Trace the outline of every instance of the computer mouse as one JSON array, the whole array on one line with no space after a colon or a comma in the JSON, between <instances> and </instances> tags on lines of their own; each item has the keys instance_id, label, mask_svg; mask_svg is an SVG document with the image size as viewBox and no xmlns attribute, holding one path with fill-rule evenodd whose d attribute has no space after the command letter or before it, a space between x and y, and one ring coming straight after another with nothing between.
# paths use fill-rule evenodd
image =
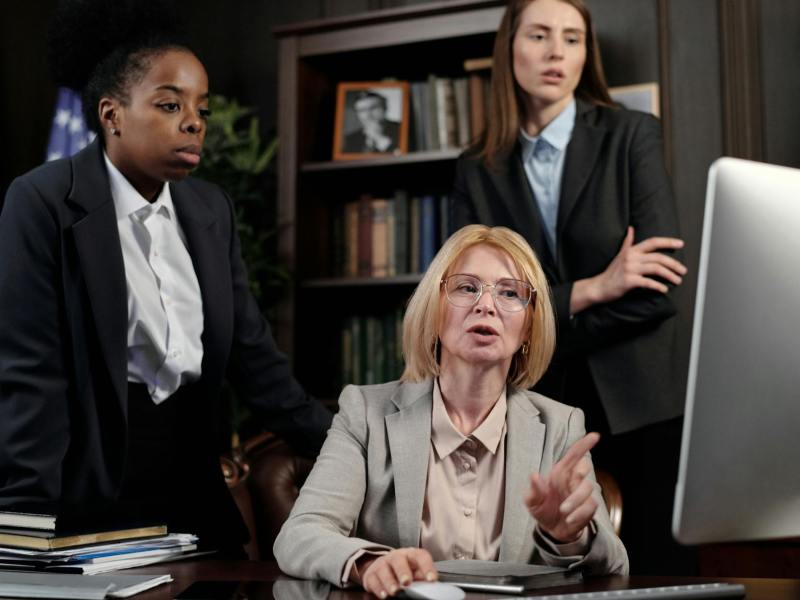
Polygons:
<instances>
[{"instance_id":1,"label":"computer mouse","mask_svg":"<svg viewBox=\"0 0 800 600\"><path fill-rule=\"evenodd\" d=\"M403 590L407 597L422 600L463 600L466 595L462 589L451 584L440 582L431 582L415 581Z\"/></svg>"}]
</instances>

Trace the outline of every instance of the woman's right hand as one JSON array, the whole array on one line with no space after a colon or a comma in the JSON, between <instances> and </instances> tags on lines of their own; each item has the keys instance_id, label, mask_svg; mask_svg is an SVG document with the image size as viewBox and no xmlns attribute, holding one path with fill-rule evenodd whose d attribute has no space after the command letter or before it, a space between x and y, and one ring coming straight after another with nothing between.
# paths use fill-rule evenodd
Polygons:
<instances>
[{"instance_id":1,"label":"woman's right hand","mask_svg":"<svg viewBox=\"0 0 800 600\"><path fill-rule=\"evenodd\" d=\"M608 303L621 297L631 290L637 288L643 288L665 293L669 290L668 286L653 277L657 277L676 285L680 285L687 269L680 261L658 251L663 250L675 250L683 247L684 243L682 239L669 237L651 237L634 245L634 227L628 227L627 233L620 250L605 270L597 276L575 282L570 302L570 314L576 314L595 304Z\"/></svg>"},{"instance_id":2,"label":"woman's right hand","mask_svg":"<svg viewBox=\"0 0 800 600\"><path fill-rule=\"evenodd\" d=\"M439 578L429 551L418 548L400 548L362 563L359 569L363 574L360 578L362 587L367 591L381 598L395 595L414 581L435 581Z\"/></svg>"}]
</instances>

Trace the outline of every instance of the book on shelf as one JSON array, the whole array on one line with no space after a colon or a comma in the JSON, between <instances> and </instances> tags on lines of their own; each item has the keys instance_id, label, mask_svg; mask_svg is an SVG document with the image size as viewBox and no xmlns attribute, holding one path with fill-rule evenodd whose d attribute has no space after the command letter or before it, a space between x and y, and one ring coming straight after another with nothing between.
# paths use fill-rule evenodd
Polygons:
<instances>
[{"instance_id":1,"label":"book on shelf","mask_svg":"<svg viewBox=\"0 0 800 600\"><path fill-rule=\"evenodd\" d=\"M426 121L427 129L425 133L425 138L427 146L425 150L437 150L441 149L439 137L438 107L436 87L437 89L437 77L431 73L428 78L428 82L425 95L426 105Z\"/></svg>"},{"instance_id":2,"label":"book on shelf","mask_svg":"<svg viewBox=\"0 0 800 600\"><path fill-rule=\"evenodd\" d=\"M388 235L388 200L384 199L373 199L371 202L371 267L368 274L373 277L387 277L389 270Z\"/></svg>"},{"instance_id":3,"label":"book on shelf","mask_svg":"<svg viewBox=\"0 0 800 600\"><path fill-rule=\"evenodd\" d=\"M409 201L409 272L419 272L421 239L420 222L421 214L420 197L416 196L412 196Z\"/></svg>"},{"instance_id":4,"label":"book on shelf","mask_svg":"<svg viewBox=\"0 0 800 600\"><path fill-rule=\"evenodd\" d=\"M477 560L448 560L435 562L440 581L451 583L467 590L486 591L518 594L529 590L573 584L582 581L582 573L578 570L571 570L562 567Z\"/></svg>"},{"instance_id":5,"label":"book on shelf","mask_svg":"<svg viewBox=\"0 0 800 600\"><path fill-rule=\"evenodd\" d=\"M342 274L347 277L356 277L358 274L358 241L359 227L358 223L359 215L359 204L356 202L349 202L344 205L344 234L343 238L345 246L345 263L344 270Z\"/></svg>"},{"instance_id":6,"label":"book on shelf","mask_svg":"<svg viewBox=\"0 0 800 600\"><path fill-rule=\"evenodd\" d=\"M368 194L362 194L358 203L358 233L357 242L358 270L357 275L360 277L370 277L372 268L372 197Z\"/></svg>"},{"instance_id":7,"label":"book on shelf","mask_svg":"<svg viewBox=\"0 0 800 600\"><path fill-rule=\"evenodd\" d=\"M395 258L395 270L398 275L414 272L409 267L409 218L408 195L405 190L396 190L394 194L394 202L395 232L394 236Z\"/></svg>"},{"instance_id":8,"label":"book on shelf","mask_svg":"<svg viewBox=\"0 0 800 600\"><path fill-rule=\"evenodd\" d=\"M427 116L427 82L411 82L411 119L413 150L418 151L422 151L429 148L429 143L426 137L428 131Z\"/></svg>"},{"instance_id":9,"label":"book on shelf","mask_svg":"<svg viewBox=\"0 0 800 600\"><path fill-rule=\"evenodd\" d=\"M46 530L6 528L0 531L0 546L6 546L36 550L56 550L106 542L162 536L167 533L166 525L150 525L123 529L96 531L70 531L61 532Z\"/></svg>"},{"instance_id":10,"label":"book on shelf","mask_svg":"<svg viewBox=\"0 0 800 600\"><path fill-rule=\"evenodd\" d=\"M438 220L439 212L436 205L436 198L432 195L425 195L420 198L420 260L418 268L419 272L424 272L430 264L437 250L438 226Z\"/></svg>"},{"instance_id":11,"label":"book on shelf","mask_svg":"<svg viewBox=\"0 0 800 600\"><path fill-rule=\"evenodd\" d=\"M453 80L454 97L455 105L455 114L457 121L455 129L457 137L456 141L457 147L466 147L470 142L472 137L471 128L471 115L469 101L469 83L467 77L460 77Z\"/></svg>"},{"instance_id":12,"label":"book on shelf","mask_svg":"<svg viewBox=\"0 0 800 600\"><path fill-rule=\"evenodd\" d=\"M436 116L438 145L438 149L448 149L457 147L459 134L457 130L458 120L456 113L456 104L454 94L453 80L449 78L436 78L434 91L435 95Z\"/></svg>"},{"instance_id":13,"label":"book on shelf","mask_svg":"<svg viewBox=\"0 0 800 600\"><path fill-rule=\"evenodd\" d=\"M482 57L478 58L466 59L463 63L464 70L468 72L477 71L490 71L493 65L493 61L492 57Z\"/></svg>"},{"instance_id":14,"label":"book on shelf","mask_svg":"<svg viewBox=\"0 0 800 600\"><path fill-rule=\"evenodd\" d=\"M401 340L403 308L397 307L381 315L351 316L344 319L340 333L342 342L341 371L341 385L354 384L360 385L386 382L400 377L403 367Z\"/></svg>"}]
</instances>

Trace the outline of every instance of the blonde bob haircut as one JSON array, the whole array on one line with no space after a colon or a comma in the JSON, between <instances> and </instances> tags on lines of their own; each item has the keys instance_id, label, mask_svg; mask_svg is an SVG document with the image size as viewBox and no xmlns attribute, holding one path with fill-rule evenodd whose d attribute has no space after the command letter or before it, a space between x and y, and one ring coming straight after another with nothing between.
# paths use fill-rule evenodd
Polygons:
<instances>
[{"instance_id":1,"label":"blonde bob haircut","mask_svg":"<svg viewBox=\"0 0 800 600\"><path fill-rule=\"evenodd\" d=\"M403 320L403 353L406 365L401 380L417 382L440 375L437 352L442 308L448 302L443 299L441 281L451 274L451 270L463 253L471 247L482 244L493 246L503 251L510 257L522 279L531 284L536 291L535 296L526 309L528 330L521 348L515 353L507 378L508 383L519 389L530 388L541 378L550 363L555 348L555 324L549 286L541 266L534 252L522 236L505 227L490 227L483 225L468 225L453 234L440 249L411 297Z\"/></svg>"}]
</instances>

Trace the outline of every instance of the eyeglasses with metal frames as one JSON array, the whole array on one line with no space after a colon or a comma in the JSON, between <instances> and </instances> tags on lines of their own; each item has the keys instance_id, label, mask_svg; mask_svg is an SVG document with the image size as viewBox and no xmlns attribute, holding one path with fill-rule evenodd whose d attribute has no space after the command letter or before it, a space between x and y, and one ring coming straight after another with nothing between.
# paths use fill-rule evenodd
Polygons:
<instances>
[{"instance_id":1,"label":"eyeglasses with metal frames","mask_svg":"<svg viewBox=\"0 0 800 600\"><path fill-rule=\"evenodd\" d=\"M475 276L467 274L453 274L441 280L447 299L452 305L460 307L471 307L478 302L485 289L489 288L496 306L507 312L517 312L525 309L535 297L537 291L527 282L511 278L500 279L494 284L483 282Z\"/></svg>"}]
</instances>

